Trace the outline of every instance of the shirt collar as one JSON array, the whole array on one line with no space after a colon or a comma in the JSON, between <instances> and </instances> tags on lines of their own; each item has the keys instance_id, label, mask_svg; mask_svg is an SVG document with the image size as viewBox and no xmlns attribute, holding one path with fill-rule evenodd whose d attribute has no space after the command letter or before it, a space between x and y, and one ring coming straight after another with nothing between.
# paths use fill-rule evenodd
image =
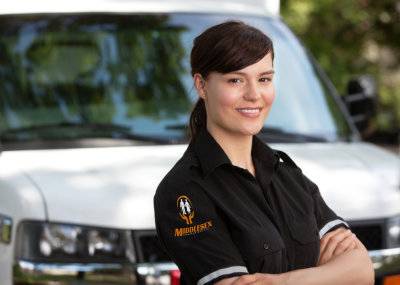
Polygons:
<instances>
[{"instance_id":1,"label":"shirt collar","mask_svg":"<svg viewBox=\"0 0 400 285\"><path fill-rule=\"evenodd\" d=\"M194 150L200 162L201 168L202 166L204 176L206 176L219 166L225 164L231 164L231 161L220 146L210 134L204 126L200 131L196 140L194 144Z\"/></svg>"},{"instance_id":2,"label":"shirt collar","mask_svg":"<svg viewBox=\"0 0 400 285\"><path fill-rule=\"evenodd\" d=\"M280 158L279 154L262 141L256 136L253 136L252 147L252 155L253 161L268 162L275 166L275 167L278 165Z\"/></svg>"},{"instance_id":3,"label":"shirt collar","mask_svg":"<svg viewBox=\"0 0 400 285\"><path fill-rule=\"evenodd\" d=\"M200 131L196 140L194 144L194 150L200 162L203 171L203 175L206 176L219 166L225 164L230 164L231 166L231 161L220 146L210 134L204 126ZM276 168L279 162L279 156L277 152L272 149L257 137L253 135L252 148L252 158L255 163L261 163L271 166L267 168L269 168L272 173Z\"/></svg>"}]
</instances>

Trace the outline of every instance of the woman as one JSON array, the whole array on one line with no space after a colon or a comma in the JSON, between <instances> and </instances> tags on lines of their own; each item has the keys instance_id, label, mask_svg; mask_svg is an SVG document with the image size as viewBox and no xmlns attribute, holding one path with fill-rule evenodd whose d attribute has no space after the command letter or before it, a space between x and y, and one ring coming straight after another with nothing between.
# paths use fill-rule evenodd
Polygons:
<instances>
[{"instance_id":1,"label":"woman","mask_svg":"<svg viewBox=\"0 0 400 285\"><path fill-rule=\"evenodd\" d=\"M267 117L275 96L273 81L274 74L273 65L274 52L271 40L260 31L241 22L230 21L210 28L195 39L191 55L191 66L195 87L200 97L193 110L190 121L192 138L187 151L158 186L154 201L157 232L162 243L181 271L181 284L334 284L373 284L373 268L366 249L348 229L348 225L325 204L316 185L306 178L293 161L283 152L272 150L255 136L261 129Z\"/></svg>"}]
</instances>

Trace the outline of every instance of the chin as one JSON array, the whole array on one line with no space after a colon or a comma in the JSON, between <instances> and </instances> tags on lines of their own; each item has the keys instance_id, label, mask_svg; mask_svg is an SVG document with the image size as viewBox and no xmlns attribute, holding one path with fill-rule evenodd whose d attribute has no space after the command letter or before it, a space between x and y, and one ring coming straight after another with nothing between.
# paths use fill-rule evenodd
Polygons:
<instances>
[{"instance_id":1,"label":"chin","mask_svg":"<svg viewBox=\"0 0 400 285\"><path fill-rule=\"evenodd\" d=\"M260 131L262 127L258 127L258 128L247 129L242 131L243 134L246 135L252 136L258 134Z\"/></svg>"},{"instance_id":2,"label":"chin","mask_svg":"<svg viewBox=\"0 0 400 285\"><path fill-rule=\"evenodd\" d=\"M264 119L261 123L261 120L257 122L258 123L254 122L249 124L243 124L241 127L243 134L250 135L255 135L259 133L263 127L264 125L265 120Z\"/></svg>"}]
</instances>

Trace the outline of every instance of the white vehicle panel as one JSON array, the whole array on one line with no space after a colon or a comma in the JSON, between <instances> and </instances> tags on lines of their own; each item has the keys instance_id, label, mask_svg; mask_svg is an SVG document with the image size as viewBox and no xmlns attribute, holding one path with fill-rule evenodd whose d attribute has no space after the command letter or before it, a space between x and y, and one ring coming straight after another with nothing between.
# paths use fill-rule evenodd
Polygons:
<instances>
[{"instance_id":1,"label":"white vehicle panel","mask_svg":"<svg viewBox=\"0 0 400 285\"><path fill-rule=\"evenodd\" d=\"M12 168L22 168L38 186L45 197L50 221L128 229L147 229L154 228L153 204L153 195L160 181L182 155L186 149L186 144L176 146L156 146L52 150L7 152L2 158L2 162ZM328 205L344 218L352 220L385 217L398 214L400 201L399 181L387 179L398 172L398 160L396 156L365 144L329 143L331 144L288 144L270 145L287 152L302 169L304 174L317 183ZM21 199L28 199L27 195L20 191ZM366 166L374 164L373 168ZM360 157L363 152L367 154Z\"/></svg>"},{"instance_id":2,"label":"white vehicle panel","mask_svg":"<svg viewBox=\"0 0 400 285\"><path fill-rule=\"evenodd\" d=\"M3 163L16 168L22 165L24 172L28 173L45 197L48 209L49 221L64 222L115 228L132 229L141 229L154 228L153 207L153 196L157 185L179 156L183 154L185 147L179 146L158 147L131 147L75 149L60 150L22 151L10 152L2 158Z\"/></svg>"},{"instance_id":3,"label":"white vehicle panel","mask_svg":"<svg viewBox=\"0 0 400 285\"><path fill-rule=\"evenodd\" d=\"M11 284L12 276L12 271L10 268L10 261L13 261L14 257L14 251L15 239L18 225L20 221L28 219L31 220L45 220L46 216L42 196L27 175L21 172L18 165L11 165L7 159L12 153L1 153L0 162L0 214L6 215L12 219L13 223L11 234L11 240L10 244L0 243L0 284Z\"/></svg>"},{"instance_id":4,"label":"white vehicle panel","mask_svg":"<svg viewBox=\"0 0 400 285\"><path fill-rule=\"evenodd\" d=\"M280 0L249 0L245 2L238 0L229 1L225 0L150 0L144 1L130 0L126 1L106 0L85 0L87 1L72 0L64 2L47 0L28 1L24 0L14 0L3 4L0 14L18 14L45 13L83 13L87 12L92 13L100 12L113 13L158 13L181 12L214 13L247 14L266 16L279 16L280 10Z\"/></svg>"},{"instance_id":5,"label":"white vehicle panel","mask_svg":"<svg viewBox=\"0 0 400 285\"><path fill-rule=\"evenodd\" d=\"M393 154L366 143L332 143L328 144L310 144L304 145L300 148L295 145L282 145L282 147L295 161L302 170L304 174L317 184L327 204L339 215L349 220L374 219L393 216L399 214L400 196L400 176L399 159Z\"/></svg>"}]
</instances>

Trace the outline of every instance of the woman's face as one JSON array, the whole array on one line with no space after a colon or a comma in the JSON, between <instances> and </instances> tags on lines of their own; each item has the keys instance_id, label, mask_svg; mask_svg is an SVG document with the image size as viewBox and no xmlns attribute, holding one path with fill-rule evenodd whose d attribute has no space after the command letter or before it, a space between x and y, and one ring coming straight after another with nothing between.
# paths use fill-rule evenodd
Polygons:
<instances>
[{"instance_id":1,"label":"woman's face","mask_svg":"<svg viewBox=\"0 0 400 285\"><path fill-rule=\"evenodd\" d=\"M274 73L271 55L270 53L255 64L248 66L240 70L225 74L214 72L210 73L207 79L195 78L195 84L200 95L205 101L207 116L207 129L214 134L222 133L226 135L253 135L259 132L263 125L268 115L275 96L273 80Z\"/></svg>"}]
</instances>

